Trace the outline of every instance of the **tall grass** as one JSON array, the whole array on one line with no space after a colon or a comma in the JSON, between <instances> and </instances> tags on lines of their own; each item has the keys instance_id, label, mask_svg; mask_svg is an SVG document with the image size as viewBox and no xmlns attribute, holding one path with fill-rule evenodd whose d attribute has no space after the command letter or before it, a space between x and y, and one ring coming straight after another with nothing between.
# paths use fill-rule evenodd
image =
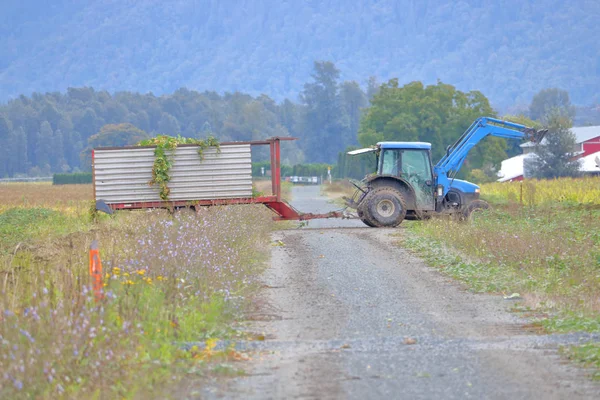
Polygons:
<instances>
[{"instance_id":1,"label":"tall grass","mask_svg":"<svg viewBox=\"0 0 600 400\"><path fill-rule=\"evenodd\" d=\"M190 369L190 364L204 363L212 357L235 358L233 350L216 352L213 345L191 351L183 351L181 342L230 337L235 334L229 323L240 314L257 284L256 277L263 266L271 225L269 212L263 206L229 206L203 209L197 214L182 212L172 216L163 211L119 213L115 219L106 218L98 224L63 236L46 237L31 244L27 241L15 251L4 254L0 277L0 398L123 398L165 395ZM104 270L105 299L97 303L90 291L87 252L93 238L99 241Z\"/></svg>"},{"instance_id":2,"label":"tall grass","mask_svg":"<svg viewBox=\"0 0 600 400\"><path fill-rule=\"evenodd\" d=\"M600 268L600 210L575 209L562 206L531 208L514 206L497 208L479 215L470 223L461 223L451 220L439 219L411 224L409 229L413 236L405 238L407 244L427 257L434 263L454 276L465 281L477 290L500 292L517 292L525 296L530 306L535 307L541 306L562 310L583 310L594 314L600 312L600 280L597 275Z\"/></svg>"}]
</instances>

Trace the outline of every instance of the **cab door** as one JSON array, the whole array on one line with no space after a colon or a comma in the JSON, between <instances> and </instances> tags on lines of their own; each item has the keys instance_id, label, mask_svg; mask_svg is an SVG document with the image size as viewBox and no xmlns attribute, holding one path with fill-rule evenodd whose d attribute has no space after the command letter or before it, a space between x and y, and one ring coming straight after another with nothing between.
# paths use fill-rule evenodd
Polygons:
<instances>
[{"instance_id":1,"label":"cab door","mask_svg":"<svg viewBox=\"0 0 600 400\"><path fill-rule=\"evenodd\" d=\"M407 181L413 187L416 197L416 206L418 210L435 210L434 183L430 158L430 151L422 149L384 149L380 158L379 173L382 175L391 175L400 177Z\"/></svg>"},{"instance_id":2,"label":"cab door","mask_svg":"<svg viewBox=\"0 0 600 400\"><path fill-rule=\"evenodd\" d=\"M430 159L430 151L421 149L404 149L401 155L401 176L411 184L415 192L417 209L422 210L435 210L434 186Z\"/></svg>"}]
</instances>

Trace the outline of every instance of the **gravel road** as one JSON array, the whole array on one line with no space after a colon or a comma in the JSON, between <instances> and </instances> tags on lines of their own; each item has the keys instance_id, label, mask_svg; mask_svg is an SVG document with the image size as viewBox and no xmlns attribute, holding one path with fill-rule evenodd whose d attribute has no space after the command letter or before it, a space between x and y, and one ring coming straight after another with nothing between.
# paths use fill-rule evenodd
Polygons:
<instances>
[{"instance_id":1,"label":"gravel road","mask_svg":"<svg viewBox=\"0 0 600 400\"><path fill-rule=\"evenodd\" d=\"M599 339L588 335L538 335L523 326L528 322L510 310L517 302L497 296L471 293L452 280L441 275L397 244L397 235L405 234L403 229L372 229L355 220L312 220L307 227L276 232L274 241L281 240L286 246L273 246L271 268L265 273L261 307L250 318L249 331L265 333L266 340L238 343L238 348L249 351L253 360L243 363L247 376L214 382L202 390L202 398L281 399L560 399L600 398L600 386L587 378L585 371L565 362L558 355L559 345ZM294 187L292 205L305 212L325 212L338 208L319 195L319 187Z\"/></svg>"}]
</instances>

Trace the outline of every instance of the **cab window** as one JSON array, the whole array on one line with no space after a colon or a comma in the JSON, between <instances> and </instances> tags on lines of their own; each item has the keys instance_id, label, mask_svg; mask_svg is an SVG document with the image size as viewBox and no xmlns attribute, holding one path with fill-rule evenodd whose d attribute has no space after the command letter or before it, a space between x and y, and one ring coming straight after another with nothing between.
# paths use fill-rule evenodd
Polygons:
<instances>
[{"instance_id":1,"label":"cab window","mask_svg":"<svg viewBox=\"0 0 600 400\"><path fill-rule=\"evenodd\" d=\"M397 176L399 171L401 171L401 150L391 149L387 149L383 151L382 163L382 167L381 174L388 174Z\"/></svg>"},{"instance_id":2,"label":"cab window","mask_svg":"<svg viewBox=\"0 0 600 400\"><path fill-rule=\"evenodd\" d=\"M425 181L431 179L431 166L429 161L428 152L425 150L399 149L384 149L382 157L381 170L381 174L388 174L396 176L412 177L420 181Z\"/></svg>"},{"instance_id":3,"label":"cab window","mask_svg":"<svg viewBox=\"0 0 600 400\"><path fill-rule=\"evenodd\" d=\"M431 169L428 154L426 151L420 150L404 150L402 153L402 172L404 176L414 177L419 181L425 181L431 179Z\"/></svg>"}]
</instances>

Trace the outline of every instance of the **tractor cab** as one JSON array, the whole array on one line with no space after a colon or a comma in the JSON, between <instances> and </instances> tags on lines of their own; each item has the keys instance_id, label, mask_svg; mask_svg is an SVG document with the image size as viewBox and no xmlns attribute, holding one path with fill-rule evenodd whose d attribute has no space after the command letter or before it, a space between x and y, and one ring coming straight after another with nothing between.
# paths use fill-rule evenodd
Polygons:
<instances>
[{"instance_id":1,"label":"tractor cab","mask_svg":"<svg viewBox=\"0 0 600 400\"><path fill-rule=\"evenodd\" d=\"M424 182L428 180L432 181L432 167L430 153L432 144L424 142L380 142L376 145L380 150L378 165L378 175L391 175L401 177L405 179L412 178Z\"/></svg>"},{"instance_id":2,"label":"tractor cab","mask_svg":"<svg viewBox=\"0 0 600 400\"><path fill-rule=\"evenodd\" d=\"M431 144L426 142L379 142L377 146L380 152L378 162L378 167L377 174L380 176L392 176L406 181L414 191L416 209L423 210L433 210L435 206L433 170L431 160Z\"/></svg>"},{"instance_id":3,"label":"tractor cab","mask_svg":"<svg viewBox=\"0 0 600 400\"><path fill-rule=\"evenodd\" d=\"M402 218L406 215L414 216L424 211L434 211L436 202L434 194L435 190L435 182L431 160L431 144L426 142L379 142L376 146L351 151L347 154L354 155L375 152L377 156L377 169L374 174L366 176L361 185L374 189L390 188L394 190L396 195L402 198L403 207ZM366 192L364 188L360 188L348 205L354 207L365 198ZM358 211L360 215L365 214L362 209Z\"/></svg>"}]
</instances>

